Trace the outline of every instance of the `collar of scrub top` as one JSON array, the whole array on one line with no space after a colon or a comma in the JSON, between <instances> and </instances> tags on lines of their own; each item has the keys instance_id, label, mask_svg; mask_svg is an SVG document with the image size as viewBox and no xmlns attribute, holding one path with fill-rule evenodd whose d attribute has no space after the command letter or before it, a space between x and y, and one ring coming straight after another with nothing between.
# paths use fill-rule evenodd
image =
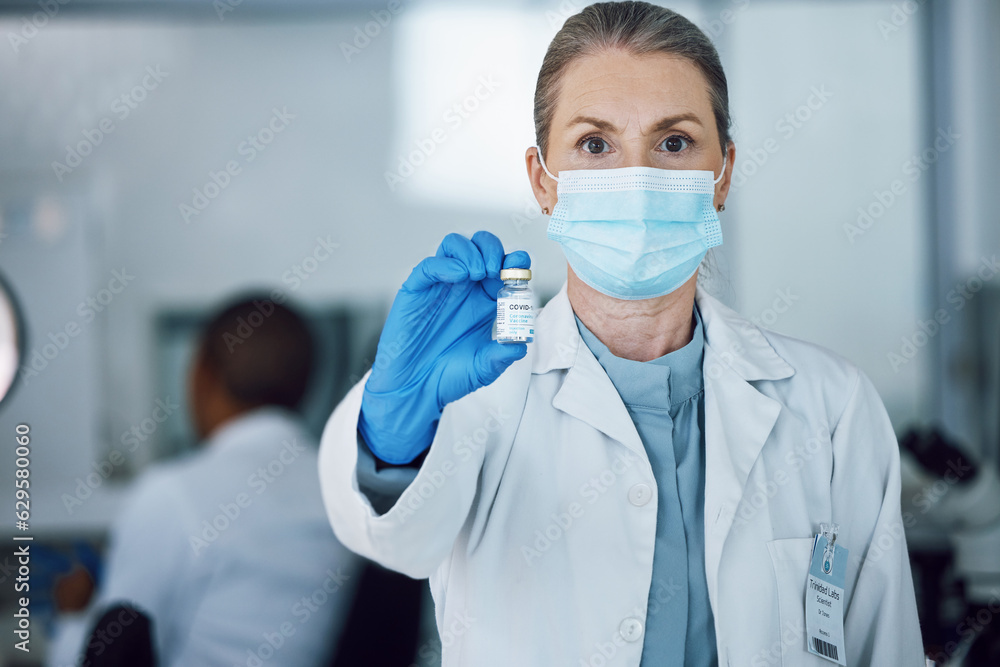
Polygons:
<instances>
[{"instance_id":1,"label":"collar of scrub top","mask_svg":"<svg viewBox=\"0 0 1000 667\"><path fill-rule=\"evenodd\" d=\"M757 326L728 307L707 292L699 284L696 288L696 301L704 329L705 363L708 363L709 348L714 351L716 363L724 363L746 381L785 379L796 372L774 349ZM586 347L576 325L575 316L567 295L567 282L536 317L534 342L527 347L533 374L543 374L555 369L567 369L575 365L581 346ZM733 354L732 350L740 350L739 354Z\"/></svg>"},{"instance_id":2,"label":"collar of scrub top","mask_svg":"<svg viewBox=\"0 0 1000 667\"><path fill-rule=\"evenodd\" d=\"M691 341L678 349L646 362L639 362L615 356L599 338L574 314L578 329L585 342L606 371L613 365L612 372L607 373L614 381L621 373L644 372L639 368L650 365L662 367L663 376L666 380L666 402L671 407L688 400L702 392L704 387L702 370L704 345L704 329L697 304L693 308L694 329ZM639 396L633 395L627 398L623 394L623 401L627 404L640 404ZM622 393L623 387L615 387Z\"/></svg>"},{"instance_id":3,"label":"collar of scrub top","mask_svg":"<svg viewBox=\"0 0 1000 667\"><path fill-rule=\"evenodd\" d=\"M558 183L560 179L552 174L548 169L543 158L541 148L536 144L535 146L540 164L547 175ZM727 162L728 156L727 153L724 157L724 162L722 168L718 177L713 181L713 185L719 183L724 174Z\"/></svg>"}]
</instances>

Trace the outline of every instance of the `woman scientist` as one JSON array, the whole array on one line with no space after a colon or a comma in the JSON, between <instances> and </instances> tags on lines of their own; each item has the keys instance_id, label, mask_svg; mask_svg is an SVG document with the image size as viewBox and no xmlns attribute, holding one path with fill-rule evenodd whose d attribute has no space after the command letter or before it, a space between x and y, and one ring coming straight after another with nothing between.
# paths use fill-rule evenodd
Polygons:
<instances>
[{"instance_id":1,"label":"woman scientist","mask_svg":"<svg viewBox=\"0 0 1000 667\"><path fill-rule=\"evenodd\" d=\"M336 534L350 549L415 578L430 577L445 666L574 666L828 665L919 666L924 660L900 511L899 456L894 434L875 388L859 369L827 350L756 327L695 286L706 249L721 242L719 224L734 162L726 81L715 47L696 26L670 10L641 2L596 3L568 20L548 47L537 82L534 111L537 146L527 149L526 162L535 196L568 260L567 282L536 319L534 343L503 345L490 339L501 267L528 267L525 252L507 253L493 234L447 235L435 255L418 264L396 296L381 337L373 370L337 407L325 430L319 455L326 509Z\"/></svg>"}]
</instances>

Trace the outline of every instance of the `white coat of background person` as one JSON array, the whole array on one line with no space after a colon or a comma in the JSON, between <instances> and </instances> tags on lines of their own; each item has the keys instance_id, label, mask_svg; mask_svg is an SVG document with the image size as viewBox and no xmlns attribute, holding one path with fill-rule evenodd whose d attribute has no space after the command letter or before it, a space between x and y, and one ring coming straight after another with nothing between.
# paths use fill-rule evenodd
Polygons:
<instances>
[{"instance_id":1,"label":"white coat of background person","mask_svg":"<svg viewBox=\"0 0 1000 667\"><path fill-rule=\"evenodd\" d=\"M190 667L195 665L324 667L330 663L351 603L357 557L336 540L326 519L317 477L317 444L294 411L307 389L314 362L314 344L305 321L289 307L263 296L235 300L211 319L201 337L191 373L189 402L196 432L203 441L198 451L177 460L155 464L138 479L113 526L103 580L87 615L63 627L47 663L54 667L76 664L88 644L95 659L107 651L117 634L91 635L94 622L107 607L126 602L152 619L152 642L160 667Z\"/></svg>"},{"instance_id":2,"label":"white coat of background person","mask_svg":"<svg viewBox=\"0 0 1000 667\"><path fill-rule=\"evenodd\" d=\"M617 357L646 363L691 343L698 313L704 329L703 384L703 564L715 633L715 644L680 647L714 665L831 665L807 650L805 619L806 583L814 537L826 521L840 524L838 544L848 549L843 622L846 665L912 667L925 664L900 509L899 453L893 430L873 384L857 367L823 348L757 327L696 286L698 255L679 286L660 296L634 297L663 276L620 266L593 245L600 226L591 225L579 244L563 244L569 262L566 285L538 315L533 344L503 345L489 340L500 268L527 265L525 252L506 254L496 236L446 237L436 255L418 264L397 295L380 340L374 367L334 411L321 440L320 471L325 505L336 534L348 548L413 577L430 577L445 666L690 665L665 653L643 661L643 645L671 598L671 585L653 578L659 478L654 478L651 457L616 387L583 338L576 318ZM587 183L585 171L669 179L664 170L679 170L706 186L709 214L722 210L736 153L729 135L728 93L717 52L701 31L675 13L642 2L594 4L567 20L546 53L535 96L536 136L547 162L532 147L525 158L538 205L555 220L575 222L573 211L555 209ZM665 274L677 266L646 246Z\"/></svg>"}]
</instances>

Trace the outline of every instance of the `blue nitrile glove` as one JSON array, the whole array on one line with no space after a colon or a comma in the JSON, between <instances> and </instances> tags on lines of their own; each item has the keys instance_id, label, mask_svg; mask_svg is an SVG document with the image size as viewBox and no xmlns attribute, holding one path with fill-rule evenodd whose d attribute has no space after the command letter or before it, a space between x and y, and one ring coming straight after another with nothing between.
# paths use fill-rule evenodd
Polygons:
<instances>
[{"instance_id":1,"label":"blue nitrile glove","mask_svg":"<svg viewBox=\"0 0 1000 667\"><path fill-rule=\"evenodd\" d=\"M444 406L496 380L504 370L527 353L527 344L501 344L492 339L492 329L496 314L496 295L503 285L499 277L500 268L530 268L530 257L522 250L506 256L499 238L481 230L470 239L451 233L442 241L435 256L426 258L417 265L397 293L379 340L374 366L364 389L358 429L369 449L381 460L395 464L409 463L431 444Z\"/></svg>"}]
</instances>

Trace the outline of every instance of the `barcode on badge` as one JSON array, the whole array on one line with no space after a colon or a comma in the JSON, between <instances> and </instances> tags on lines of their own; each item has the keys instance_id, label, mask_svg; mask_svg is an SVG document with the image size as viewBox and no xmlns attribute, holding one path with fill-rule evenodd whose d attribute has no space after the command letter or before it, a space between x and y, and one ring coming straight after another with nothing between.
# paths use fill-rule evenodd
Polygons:
<instances>
[{"instance_id":1,"label":"barcode on badge","mask_svg":"<svg viewBox=\"0 0 1000 667\"><path fill-rule=\"evenodd\" d=\"M813 643L813 647L816 651L818 653L825 657L830 658L834 660L838 660L838 656L837 647L833 644L824 641L818 638L814 637L812 639Z\"/></svg>"}]
</instances>

